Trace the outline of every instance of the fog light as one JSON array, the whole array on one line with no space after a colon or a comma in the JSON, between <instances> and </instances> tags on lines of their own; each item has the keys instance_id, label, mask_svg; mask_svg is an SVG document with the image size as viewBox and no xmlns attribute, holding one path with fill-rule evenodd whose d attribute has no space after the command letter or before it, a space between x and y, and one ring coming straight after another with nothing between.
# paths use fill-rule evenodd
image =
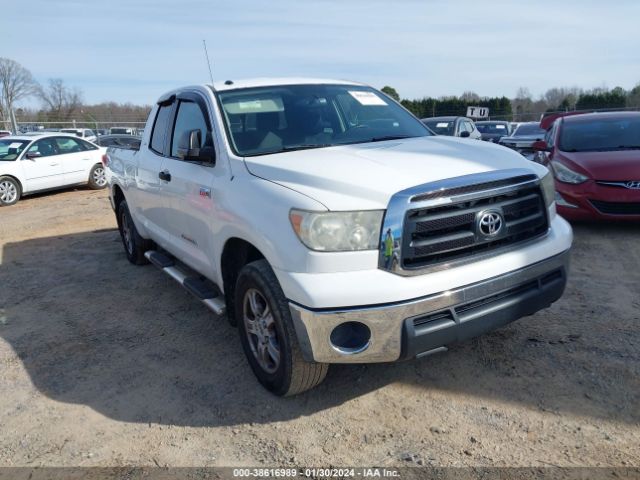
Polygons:
<instances>
[{"instance_id":1,"label":"fog light","mask_svg":"<svg viewBox=\"0 0 640 480\"><path fill-rule=\"evenodd\" d=\"M564 199L560 193L556 191L555 193L555 197L556 205L559 206L570 208L579 208L578 206L571 203L570 203Z\"/></svg>"},{"instance_id":2,"label":"fog light","mask_svg":"<svg viewBox=\"0 0 640 480\"><path fill-rule=\"evenodd\" d=\"M359 322L345 322L334 328L330 336L330 342L333 348L340 353L350 355L360 353L367 349L370 346L371 332L368 326Z\"/></svg>"}]
</instances>

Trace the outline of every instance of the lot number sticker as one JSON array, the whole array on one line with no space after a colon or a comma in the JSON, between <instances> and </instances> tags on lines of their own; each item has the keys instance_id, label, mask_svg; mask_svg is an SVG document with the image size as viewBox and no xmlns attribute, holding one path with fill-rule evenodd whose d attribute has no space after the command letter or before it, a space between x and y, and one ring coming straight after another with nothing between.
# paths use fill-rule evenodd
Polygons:
<instances>
[{"instance_id":1,"label":"lot number sticker","mask_svg":"<svg viewBox=\"0 0 640 480\"><path fill-rule=\"evenodd\" d=\"M371 106L369 105L374 105L378 106L383 105L388 105L385 101L372 92L366 91L349 91L348 93L354 98L362 105Z\"/></svg>"}]
</instances>

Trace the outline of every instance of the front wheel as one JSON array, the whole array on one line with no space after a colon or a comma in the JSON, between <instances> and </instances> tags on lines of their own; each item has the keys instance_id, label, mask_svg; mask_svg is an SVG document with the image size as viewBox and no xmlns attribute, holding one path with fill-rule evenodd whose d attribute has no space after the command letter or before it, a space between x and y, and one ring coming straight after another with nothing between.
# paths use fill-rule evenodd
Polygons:
<instances>
[{"instance_id":1,"label":"front wheel","mask_svg":"<svg viewBox=\"0 0 640 480\"><path fill-rule=\"evenodd\" d=\"M329 365L305 361L299 348L287 301L271 268L266 260L258 260L247 265L242 269L238 278L235 291L235 313L242 346L249 363L258 380L266 389L279 396L290 396L309 390L322 382L327 374Z\"/></svg>"},{"instance_id":2,"label":"front wheel","mask_svg":"<svg viewBox=\"0 0 640 480\"><path fill-rule=\"evenodd\" d=\"M92 167L90 173L88 183L89 188L96 190L100 189L104 189L107 185L107 181L105 169L102 164L97 164Z\"/></svg>"},{"instance_id":3,"label":"front wheel","mask_svg":"<svg viewBox=\"0 0 640 480\"><path fill-rule=\"evenodd\" d=\"M0 178L0 205L5 206L9 206L15 204L19 199L21 195L21 188L19 183L13 177L4 176Z\"/></svg>"}]
</instances>

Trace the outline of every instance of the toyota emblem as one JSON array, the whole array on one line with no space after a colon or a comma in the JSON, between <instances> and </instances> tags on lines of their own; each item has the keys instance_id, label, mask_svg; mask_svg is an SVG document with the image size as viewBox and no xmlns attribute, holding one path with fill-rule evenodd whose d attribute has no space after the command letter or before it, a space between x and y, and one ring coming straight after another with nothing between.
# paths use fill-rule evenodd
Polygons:
<instances>
[{"instance_id":1,"label":"toyota emblem","mask_svg":"<svg viewBox=\"0 0 640 480\"><path fill-rule=\"evenodd\" d=\"M480 214L478 222L478 229L481 234L488 237L491 237L495 236L501 232L503 225L503 220L502 216L499 212L495 211L487 211Z\"/></svg>"},{"instance_id":2,"label":"toyota emblem","mask_svg":"<svg viewBox=\"0 0 640 480\"><path fill-rule=\"evenodd\" d=\"M629 189L640 189L640 181L629 181L625 183L625 187Z\"/></svg>"}]
</instances>

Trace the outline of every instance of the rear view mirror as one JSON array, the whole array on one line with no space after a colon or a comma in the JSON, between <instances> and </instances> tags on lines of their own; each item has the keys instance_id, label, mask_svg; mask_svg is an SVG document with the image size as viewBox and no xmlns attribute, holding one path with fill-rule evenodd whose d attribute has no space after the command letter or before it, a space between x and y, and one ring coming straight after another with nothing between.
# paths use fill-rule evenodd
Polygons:
<instances>
[{"instance_id":1,"label":"rear view mirror","mask_svg":"<svg viewBox=\"0 0 640 480\"><path fill-rule=\"evenodd\" d=\"M460 137L462 138L466 138L470 137L470 132L466 131L464 131L460 133Z\"/></svg>"},{"instance_id":2,"label":"rear view mirror","mask_svg":"<svg viewBox=\"0 0 640 480\"><path fill-rule=\"evenodd\" d=\"M215 164L215 151L214 151L211 133L207 132L204 144L202 147L201 131L197 129L183 133L184 134L180 140L177 151L179 158L180 158L186 161L192 161Z\"/></svg>"},{"instance_id":3,"label":"rear view mirror","mask_svg":"<svg viewBox=\"0 0 640 480\"><path fill-rule=\"evenodd\" d=\"M39 152L29 152L27 153L26 154L26 158L32 160L42 157L42 154Z\"/></svg>"},{"instance_id":4,"label":"rear view mirror","mask_svg":"<svg viewBox=\"0 0 640 480\"><path fill-rule=\"evenodd\" d=\"M531 147L533 151L550 151L550 148L544 140L538 140L534 142L533 143Z\"/></svg>"}]
</instances>

